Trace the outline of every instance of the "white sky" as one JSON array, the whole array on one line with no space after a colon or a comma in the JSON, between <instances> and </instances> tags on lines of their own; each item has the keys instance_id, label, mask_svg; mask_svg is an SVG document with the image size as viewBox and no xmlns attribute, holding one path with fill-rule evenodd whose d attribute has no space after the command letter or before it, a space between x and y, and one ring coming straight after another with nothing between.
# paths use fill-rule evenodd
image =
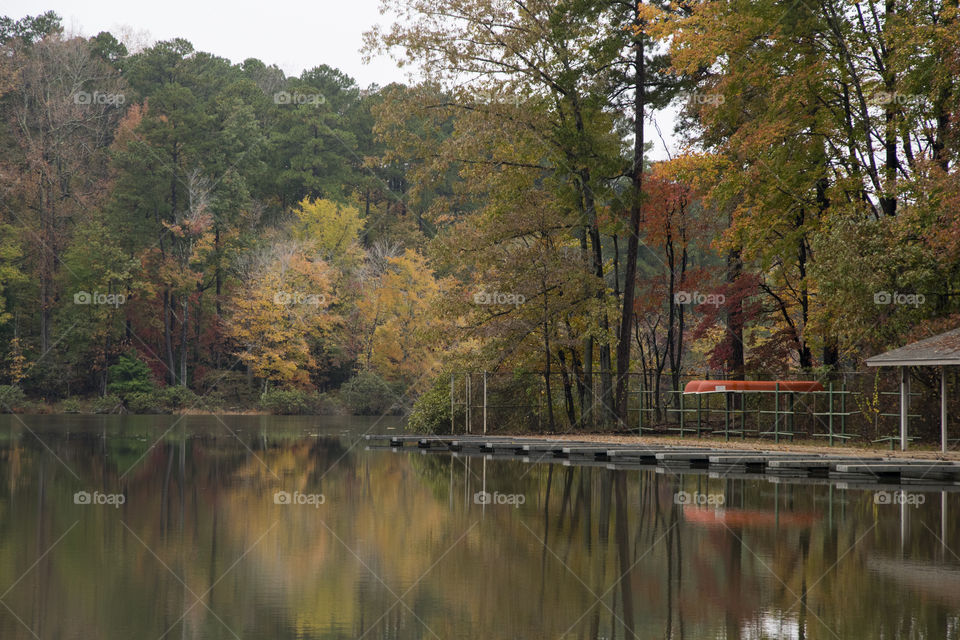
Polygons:
<instances>
[{"instance_id":1,"label":"white sky","mask_svg":"<svg viewBox=\"0 0 960 640\"><path fill-rule=\"evenodd\" d=\"M196 49L212 53L238 63L247 58L257 58L267 64L277 64L289 76L299 75L303 70L324 64L340 69L355 79L364 88L374 83L382 86L394 81L408 82L407 69L400 70L387 56L376 57L367 66L361 61L362 34L376 24L388 26L392 19L379 13L379 0L272 0L162 0L158 2L137 0L4 0L0 13L16 19L54 9L59 15L67 32L90 36L107 30L118 37L127 32L135 33L146 43L180 37L189 40ZM672 133L674 118L667 114L657 114L661 129L673 153L677 150ZM652 159L665 159L664 145L651 126L647 126L646 140L654 143Z\"/></svg>"},{"instance_id":2,"label":"white sky","mask_svg":"<svg viewBox=\"0 0 960 640\"><path fill-rule=\"evenodd\" d=\"M397 69L394 63L384 56L364 66L361 61L362 34L376 23L389 24L389 17L379 15L379 0L315 0L306 2L286 0L263 1L259 0L163 0L156 2L135 0L4 0L0 13L17 19L26 15L35 15L51 9L59 14L67 31L91 36L106 30L118 35L125 30L144 31L155 41L181 37L190 41L195 48L227 58L236 64L250 57L258 58L267 64L277 64L289 75L299 75L301 71L323 64L338 68L353 77L362 88L374 83L385 85L392 81L404 81L406 71Z\"/></svg>"}]
</instances>

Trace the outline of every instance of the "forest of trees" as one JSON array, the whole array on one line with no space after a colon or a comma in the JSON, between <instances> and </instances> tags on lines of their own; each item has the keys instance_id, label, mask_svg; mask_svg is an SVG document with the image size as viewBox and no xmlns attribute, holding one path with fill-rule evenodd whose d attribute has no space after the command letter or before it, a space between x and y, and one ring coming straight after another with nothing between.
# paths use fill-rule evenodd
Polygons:
<instances>
[{"instance_id":1,"label":"forest of trees","mask_svg":"<svg viewBox=\"0 0 960 640\"><path fill-rule=\"evenodd\" d=\"M419 403L420 420L449 420L449 375L466 371L498 372L502 384L537 387L549 425L615 424L626 419L632 375L655 387L677 388L686 374L739 378L856 371L876 351L958 326L960 296L960 9L956 0L821 1L723 0L633 3L605 0L383 0L396 24L367 32L363 54L392 54L422 80L364 88L336 68L322 64L293 78L257 58L235 64L176 39L133 51L110 32L87 38L66 34L56 14L0 18L0 400L6 411L23 402L91 402L95 410L214 409L260 406L307 411L401 412ZM664 136L655 114L673 108L682 151L655 163L644 141Z\"/></svg>"}]
</instances>

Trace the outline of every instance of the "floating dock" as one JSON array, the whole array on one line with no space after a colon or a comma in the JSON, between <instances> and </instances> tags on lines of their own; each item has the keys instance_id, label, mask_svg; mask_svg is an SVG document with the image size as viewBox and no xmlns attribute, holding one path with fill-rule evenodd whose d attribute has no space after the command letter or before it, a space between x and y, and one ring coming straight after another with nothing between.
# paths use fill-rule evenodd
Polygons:
<instances>
[{"instance_id":1,"label":"floating dock","mask_svg":"<svg viewBox=\"0 0 960 640\"><path fill-rule=\"evenodd\" d=\"M764 475L783 480L816 478L851 481L859 484L960 486L960 462L899 458L864 457L773 450L717 448L655 444L609 444L585 441L553 440L535 437L462 435L454 436L391 435L364 435L369 449L386 448L433 453L451 452L458 456L489 456L499 459L515 459L529 463L551 463L633 469L655 467L662 472L696 470L705 471L716 477L734 477Z\"/></svg>"}]
</instances>

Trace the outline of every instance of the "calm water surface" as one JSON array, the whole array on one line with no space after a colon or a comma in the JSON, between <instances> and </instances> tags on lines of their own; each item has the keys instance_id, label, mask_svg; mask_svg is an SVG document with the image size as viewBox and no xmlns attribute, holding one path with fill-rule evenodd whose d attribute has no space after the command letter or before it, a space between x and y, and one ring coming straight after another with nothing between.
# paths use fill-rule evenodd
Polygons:
<instances>
[{"instance_id":1,"label":"calm water surface","mask_svg":"<svg viewBox=\"0 0 960 640\"><path fill-rule=\"evenodd\" d=\"M240 639L361 638L378 639L849 638L957 638L960 633L960 493L909 493L910 505L878 504L873 491L827 484L787 483L641 470L632 471L365 449L359 434L398 425L356 418L3 416L0 425L0 639L181 638Z\"/></svg>"}]
</instances>

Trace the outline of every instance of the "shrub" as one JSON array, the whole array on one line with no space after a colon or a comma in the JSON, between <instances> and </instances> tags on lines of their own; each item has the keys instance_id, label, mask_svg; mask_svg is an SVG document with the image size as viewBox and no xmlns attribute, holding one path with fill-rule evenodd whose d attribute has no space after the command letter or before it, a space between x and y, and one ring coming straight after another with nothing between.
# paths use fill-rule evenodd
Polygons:
<instances>
[{"instance_id":1,"label":"shrub","mask_svg":"<svg viewBox=\"0 0 960 640\"><path fill-rule=\"evenodd\" d=\"M349 415L350 411L346 407L343 402L338 396L333 394L321 393L319 397L320 399L320 405L317 410L317 415Z\"/></svg>"},{"instance_id":2,"label":"shrub","mask_svg":"<svg viewBox=\"0 0 960 640\"><path fill-rule=\"evenodd\" d=\"M110 393L126 398L128 394L137 393L148 393L154 390L150 369L146 364L137 357L136 352L131 352L120 357L118 363L108 368L108 383L107 388Z\"/></svg>"},{"instance_id":3,"label":"shrub","mask_svg":"<svg viewBox=\"0 0 960 640\"><path fill-rule=\"evenodd\" d=\"M79 399L71 396L63 401L60 407L61 412L67 414L77 414L81 413L81 404Z\"/></svg>"},{"instance_id":4,"label":"shrub","mask_svg":"<svg viewBox=\"0 0 960 640\"><path fill-rule=\"evenodd\" d=\"M157 392L158 400L162 403L164 407L175 410L195 408L199 403L199 399L197 395L187 387L181 385L177 386L165 387Z\"/></svg>"},{"instance_id":5,"label":"shrub","mask_svg":"<svg viewBox=\"0 0 960 640\"><path fill-rule=\"evenodd\" d=\"M67 393L70 368L63 362L59 360L52 353L47 357L41 359L27 370L25 376L19 385L23 390L25 394L31 397L41 397L47 400L54 400L66 397Z\"/></svg>"},{"instance_id":6,"label":"shrub","mask_svg":"<svg viewBox=\"0 0 960 640\"><path fill-rule=\"evenodd\" d=\"M154 414L171 413L164 399L162 391L153 391L151 392L132 392L127 394L125 400L126 407L131 413L140 414Z\"/></svg>"},{"instance_id":7,"label":"shrub","mask_svg":"<svg viewBox=\"0 0 960 640\"><path fill-rule=\"evenodd\" d=\"M23 391L19 386L5 385L0 385L0 413L11 413L18 409L23 408L26 403L25 395Z\"/></svg>"},{"instance_id":8,"label":"shrub","mask_svg":"<svg viewBox=\"0 0 960 640\"><path fill-rule=\"evenodd\" d=\"M383 415L389 412L395 414L400 413L400 407L394 407L400 394L396 388L378 375L372 371L364 370L359 372L342 386L340 390L341 397L349 410L355 415Z\"/></svg>"},{"instance_id":9,"label":"shrub","mask_svg":"<svg viewBox=\"0 0 960 640\"><path fill-rule=\"evenodd\" d=\"M123 409L123 403L119 397L109 393L108 395L94 400L91 406L91 411L95 414L105 414L120 413Z\"/></svg>"},{"instance_id":10,"label":"shrub","mask_svg":"<svg viewBox=\"0 0 960 640\"><path fill-rule=\"evenodd\" d=\"M415 401L408 420L408 428L413 431L425 433L449 433L451 420L450 391L449 382L442 376L435 380L431 387Z\"/></svg>"},{"instance_id":11,"label":"shrub","mask_svg":"<svg viewBox=\"0 0 960 640\"><path fill-rule=\"evenodd\" d=\"M258 391L248 378L245 373L235 371L214 369L205 372L203 376L195 382L199 395L217 400L210 400L218 406L236 406L247 407L254 406L259 398Z\"/></svg>"},{"instance_id":12,"label":"shrub","mask_svg":"<svg viewBox=\"0 0 960 640\"><path fill-rule=\"evenodd\" d=\"M287 415L315 414L319 411L321 403L321 396L315 391L311 392L293 389L275 389L266 391L261 395L260 402L261 408L274 414Z\"/></svg>"},{"instance_id":13,"label":"shrub","mask_svg":"<svg viewBox=\"0 0 960 640\"><path fill-rule=\"evenodd\" d=\"M216 413L220 413L227 404L221 391L211 391L197 397L196 402L192 404L188 404L185 408L189 409L193 408Z\"/></svg>"}]
</instances>

